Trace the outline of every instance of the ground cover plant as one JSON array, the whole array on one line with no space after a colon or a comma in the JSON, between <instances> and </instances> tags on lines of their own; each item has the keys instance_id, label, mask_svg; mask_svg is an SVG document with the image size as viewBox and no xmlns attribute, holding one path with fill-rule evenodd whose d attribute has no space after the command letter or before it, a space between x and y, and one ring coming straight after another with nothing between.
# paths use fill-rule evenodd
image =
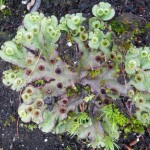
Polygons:
<instances>
[{"instance_id":1,"label":"ground cover plant","mask_svg":"<svg viewBox=\"0 0 150 150\"><path fill-rule=\"evenodd\" d=\"M115 44L112 28L106 21L112 19L115 14L114 10L110 4L101 2L93 7L92 12L94 17L87 19L83 17L81 13L69 14L61 18L60 24L55 16L46 17L41 13L36 12L26 15L23 22L23 26L18 29L17 34L13 40L5 42L1 49L0 55L4 60L20 67L15 70L8 70L4 72L3 83L12 89L17 91L21 91L22 102L18 110L18 114L23 122L35 122L43 132L47 132L60 133L67 132L72 135L78 135L79 138L87 138L87 143L93 147L105 147L108 149L114 149L115 143L123 129L127 133L135 130L140 133L144 133L144 127L149 124L149 63L149 47L137 48L132 44L128 44L128 50L121 49ZM73 60L73 64L69 64L60 59L58 52L64 45L75 53ZM122 102L121 96L127 97L126 107L127 113L119 109ZM65 42L60 39L65 39Z\"/></svg>"}]
</instances>

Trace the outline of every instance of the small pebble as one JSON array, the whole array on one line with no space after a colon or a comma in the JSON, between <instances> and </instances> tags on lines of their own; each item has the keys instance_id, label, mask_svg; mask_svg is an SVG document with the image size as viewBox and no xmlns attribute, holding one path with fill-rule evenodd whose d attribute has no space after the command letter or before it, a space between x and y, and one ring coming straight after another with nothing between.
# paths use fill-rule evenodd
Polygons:
<instances>
[{"instance_id":1,"label":"small pebble","mask_svg":"<svg viewBox=\"0 0 150 150\"><path fill-rule=\"evenodd\" d=\"M47 142L48 140L49 139L44 139L44 142Z\"/></svg>"}]
</instances>

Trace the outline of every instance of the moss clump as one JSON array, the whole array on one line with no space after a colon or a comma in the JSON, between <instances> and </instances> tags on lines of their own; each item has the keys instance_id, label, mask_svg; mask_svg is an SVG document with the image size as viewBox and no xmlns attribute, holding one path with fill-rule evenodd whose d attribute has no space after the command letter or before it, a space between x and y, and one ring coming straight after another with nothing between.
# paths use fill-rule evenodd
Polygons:
<instances>
[{"instance_id":1,"label":"moss clump","mask_svg":"<svg viewBox=\"0 0 150 150\"><path fill-rule=\"evenodd\" d=\"M33 83L35 87L36 86L41 86L45 85L45 81L41 79L40 79L38 80L37 80Z\"/></svg>"},{"instance_id":2,"label":"moss clump","mask_svg":"<svg viewBox=\"0 0 150 150\"><path fill-rule=\"evenodd\" d=\"M27 124L22 123L21 122L20 127L24 127L28 129L29 131L33 131L35 129L39 127L37 125L33 123Z\"/></svg>"},{"instance_id":3,"label":"moss clump","mask_svg":"<svg viewBox=\"0 0 150 150\"><path fill-rule=\"evenodd\" d=\"M12 114L10 117L11 122L15 122L16 120L14 116Z\"/></svg>"},{"instance_id":4,"label":"moss clump","mask_svg":"<svg viewBox=\"0 0 150 150\"><path fill-rule=\"evenodd\" d=\"M73 87L67 87L66 92L67 90L67 96L72 97L76 95L79 95L81 93L82 87L81 85L76 85Z\"/></svg>"},{"instance_id":5,"label":"moss clump","mask_svg":"<svg viewBox=\"0 0 150 150\"><path fill-rule=\"evenodd\" d=\"M147 22L149 23L145 23L147 24L145 25L147 29L150 29L150 22Z\"/></svg>"},{"instance_id":6,"label":"moss clump","mask_svg":"<svg viewBox=\"0 0 150 150\"><path fill-rule=\"evenodd\" d=\"M111 24L112 30L118 34L121 34L127 32L129 28L128 25L122 23L117 20L112 20L110 24Z\"/></svg>"},{"instance_id":7,"label":"moss clump","mask_svg":"<svg viewBox=\"0 0 150 150\"><path fill-rule=\"evenodd\" d=\"M4 123L4 127L9 126L10 126L10 121L8 120L7 119Z\"/></svg>"},{"instance_id":8,"label":"moss clump","mask_svg":"<svg viewBox=\"0 0 150 150\"><path fill-rule=\"evenodd\" d=\"M89 75L90 78L95 78L102 73L102 70L100 69L96 70L90 70Z\"/></svg>"},{"instance_id":9,"label":"moss clump","mask_svg":"<svg viewBox=\"0 0 150 150\"><path fill-rule=\"evenodd\" d=\"M130 117L130 118L126 116L122 113L120 111L117 107L111 104L109 105L107 105L103 108L107 110L107 114L108 112L112 112L113 113L109 113L109 117L107 117L108 120L114 124L115 124L114 127L115 125L117 129L117 125L120 129L120 130L124 131L127 136L128 133L135 132L140 133L144 133L144 127L145 127L141 121L136 119L135 117Z\"/></svg>"}]
</instances>

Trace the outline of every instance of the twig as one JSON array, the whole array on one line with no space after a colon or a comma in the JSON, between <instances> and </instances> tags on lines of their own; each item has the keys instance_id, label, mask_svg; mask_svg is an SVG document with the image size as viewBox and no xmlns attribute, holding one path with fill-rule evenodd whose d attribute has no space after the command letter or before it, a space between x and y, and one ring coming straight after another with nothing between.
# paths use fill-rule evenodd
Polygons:
<instances>
[{"instance_id":1,"label":"twig","mask_svg":"<svg viewBox=\"0 0 150 150\"><path fill-rule=\"evenodd\" d=\"M83 104L82 102L79 106L82 113L83 112L86 110L87 106L84 101Z\"/></svg>"},{"instance_id":2,"label":"twig","mask_svg":"<svg viewBox=\"0 0 150 150\"><path fill-rule=\"evenodd\" d=\"M30 0L32 1L28 3L27 6L27 10L30 10L33 5L35 4L35 0Z\"/></svg>"},{"instance_id":3,"label":"twig","mask_svg":"<svg viewBox=\"0 0 150 150\"><path fill-rule=\"evenodd\" d=\"M81 4L83 0L79 0L78 2L79 6Z\"/></svg>"},{"instance_id":4,"label":"twig","mask_svg":"<svg viewBox=\"0 0 150 150\"><path fill-rule=\"evenodd\" d=\"M19 137L19 118L18 116L16 128L16 133L18 139Z\"/></svg>"},{"instance_id":5,"label":"twig","mask_svg":"<svg viewBox=\"0 0 150 150\"><path fill-rule=\"evenodd\" d=\"M134 150L126 145L124 146L128 149L126 150Z\"/></svg>"},{"instance_id":6,"label":"twig","mask_svg":"<svg viewBox=\"0 0 150 150\"><path fill-rule=\"evenodd\" d=\"M16 134L19 139L19 117L18 117L16 125ZM22 89L21 92L19 94L19 107L21 104L21 97Z\"/></svg>"},{"instance_id":7,"label":"twig","mask_svg":"<svg viewBox=\"0 0 150 150\"><path fill-rule=\"evenodd\" d=\"M30 11L30 13L34 12L38 10L41 4L41 0L36 0L36 1L33 7Z\"/></svg>"},{"instance_id":8,"label":"twig","mask_svg":"<svg viewBox=\"0 0 150 150\"><path fill-rule=\"evenodd\" d=\"M125 5L127 5L128 1L129 0L125 0Z\"/></svg>"},{"instance_id":9,"label":"twig","mask_svg":"<svg viewBox=\"0 0 150 150\"><path fill-rule=\"evenodd\" d=\"M130 147L133 146L139 142L139 138L142 136L140 135L138 136L137 136L136 140L132 141L129 145Z\"/></svg>"}]
</instances>

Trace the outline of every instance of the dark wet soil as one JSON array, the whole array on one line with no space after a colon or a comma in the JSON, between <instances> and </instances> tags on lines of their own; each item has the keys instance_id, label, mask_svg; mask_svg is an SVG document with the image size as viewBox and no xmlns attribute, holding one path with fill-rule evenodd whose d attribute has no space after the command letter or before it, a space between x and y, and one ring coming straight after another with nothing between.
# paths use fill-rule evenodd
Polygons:
<instances>
[{"instance_id":1,"label":"dark wet soil","mask_svg":"<svg viewBox=\"0 0 150 150\"><path fill-rule=\"evenodd\" d=\"M0 148L3 148L5 150L62 150L85 150L91 148L86 148L84 142L78 141L75 136L73 139L66 135L61 136L59 135L53 135L52 133L46 134L42 133L39 129L35 129L32 131L25 127L20 127L21 122L17 125L18 118L17 111L18 106L19 102L19 94L18 94L6 87L0 82ZM17 29L21 24L24 16L27 12L26 5L22 5L21 1L15 0L7 0L6 4L7 8L2 12L0 12L0 47L6 40L10 40L15 34ZM93 5L99 3L99 0L43 0L39 11L42 12L47 16L51 15L55 15L59 18L64 15L68 13L72 13L81 12L87 17L91 17L91 9ZM150 0L102 0L108 2L112 4L116 11L116 17L120 16L124 13L132 13L146 22L150 21ZM140 141L131 148L138 150L150 150L150 129L145 129L146 133L139 138ZM124 145L128 145L137 138L137 134L132 133L125 138L120 136L120 140L118 143L122 150L126 150L128 148ZM150 32L148 29L145 34L140 37L141 42L137 46L150 45ZM7 63L0 60L0 79L2 76L2 72L10 68L10 64ZM17 127L18 129L19 139L17 136Z\"/></svg>"}]
</instances>

